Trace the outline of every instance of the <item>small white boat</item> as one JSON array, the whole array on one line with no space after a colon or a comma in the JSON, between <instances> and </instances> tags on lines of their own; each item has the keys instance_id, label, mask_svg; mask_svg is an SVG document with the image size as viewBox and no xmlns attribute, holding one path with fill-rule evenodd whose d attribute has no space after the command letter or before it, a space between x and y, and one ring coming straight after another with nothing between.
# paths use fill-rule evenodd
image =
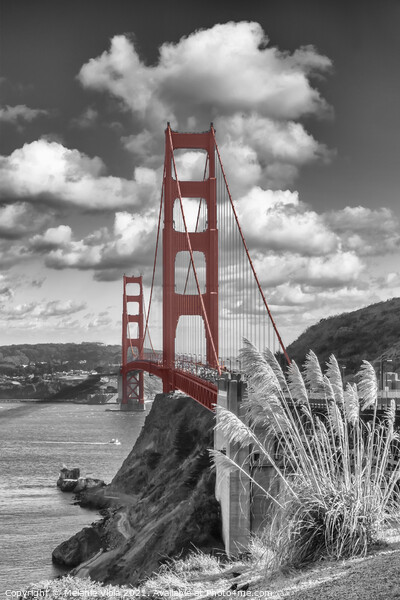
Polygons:
<instances>
[{"instance_id":1,"label":"small white boat","mask_svg":"<svg viewBox=\"0 0 400 600\"><path fill-rule=\"evenodd\" d=\"M117 445L121 445L121 443L118 439L114 439L114 438L110 440L109 443L112 444Z\"/></svg>"}]
</instances>

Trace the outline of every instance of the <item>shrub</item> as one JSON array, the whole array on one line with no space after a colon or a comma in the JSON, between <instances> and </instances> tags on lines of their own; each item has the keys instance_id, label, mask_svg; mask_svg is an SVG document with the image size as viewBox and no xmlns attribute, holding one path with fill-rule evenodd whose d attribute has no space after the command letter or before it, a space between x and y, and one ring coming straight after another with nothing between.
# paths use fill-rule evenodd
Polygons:
<instances>
[{"instance_id":1,"label":"shrub","mask_svg":"<svg viewBox=\"0 0 400 600\"><path fill-rule=\"evenodd\" d=\"M223 407L217 407L217 428L224 432L228 441L249 448L248 465L255 454L273 466L280 483L280 493L275 497L271 495L271 490L261 488L263 493L277 506L276 522L281 524L275 539L276 556L280 564L300 565L325 556L336 559L365 554L378 537L382 525L388 520L399 522L399 503L396 493L396 485L400 477L400 464L392 459L399 454L399 435L394 431L395 409L393 402L380 419L377 414L377 383L374 368L365 360L358 375L359 384L348 384L344 390L339 367L333 355L328 359L326 373L322 372L317 358L313 352L308 353L302 374L294 361L288 368L287 379L272 353L268 349L261 353L247 340L241 354L242 365L248 379L248 397L243 403L246 415L244 421ZM212 451L214 462L224 471L238 468L251 479L254 485L261 487L250 475L246 463L237 464L221 452ZM325 410L318 414L313 411L310 401L310 391L316 391L325 398ZM364 410L373 408L373 419L366 423Z\"/></svg>"},{"instance_id":2,"label":"shrub","mask_svg":"<svg viewBox=\"0 0 400 600\"><path fill-rule=\"evenodd\" d=\"M146 463L151 470L155 469L159 463L162 457L162 454L158 452L154 451L148 451L145 456Z\"/></svg>"},{"instance_id":3,"label":"shrub","mask_svg":"<svg viewBox=\"0 0 400 600\"><path fill-rule=\"evenodd\" d=\"M209 453L207 450L202 450L197 456L188 476L185 481L185 485L191 489L195 488L197 484L205 470L210 468L212 465Z\"/></svg>"},{"instance_id":4,"label":"shrub","mask_svg":"<svg viewBox=\"0 0 400 600\"><path fill-rule=\"evenodd\" d=\"M194 431L190 429L189 424L187 419L184 419L178 426L173 444L174 449L176 455L179 460L183 460L188 457L193 450L196 442L196 437Z\"/></svg>"}]
</instances>

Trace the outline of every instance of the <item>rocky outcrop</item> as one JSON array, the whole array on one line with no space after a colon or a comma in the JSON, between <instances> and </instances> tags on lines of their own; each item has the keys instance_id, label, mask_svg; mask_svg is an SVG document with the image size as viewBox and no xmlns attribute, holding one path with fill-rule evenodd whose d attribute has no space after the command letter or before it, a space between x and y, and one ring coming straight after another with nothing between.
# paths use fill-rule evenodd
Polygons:
<instances>
[{"instance_id":1,"label":"rocky outcrop","mask_svg":"<svg viewBox=\"0 0 400 600\"><path fill-rule=\"evenodd\" d=\"M56 547L52 554L52 560L56 564L72 568L89 559L99 552L103 547L102 537L98 530L100 528L90 527L86 527L66 541Z\"/></svg>"},{"instance_id":2,"label":"rocky outcrop","mask_svg":"<svg viewBox=\"0 0 400 600\"><path fill-rule=\"evenodd\" d=\"M60 471L59 477L57 481L57 486L64 492L74 492L77 496L76 498L79 502L81 494L86 493L95 495L106 485L103 480L87 477L80 477L80 469L78 468L68 469L67 467L63 467Z\"/></svg>"},{"instance_id":3,"label":"rocky outcrop","mask_svg":"<svg viewBox=\"0 0 400 600\"><path fill-rule=\"evenodd\" d=\"M76 505L77 503L82 507L100 510L109 507L112 503L105 495L105 491L107 486L103 480L88 478L80 478L77 483L74 489Z\"/></svg>"},{"instance_id":4,"label":"rocky outcrop","mask_svg":"<svg viewBox=\"0 0 400 600\"><path fill-rule=\"evenodd\" d=\"M92 490L101 488L106 485L104 481L99 479L91 478L87 477L85 478L81 477L77 480L74 491L76 493L80 493L86 490Z\"/></svg>"},{"instance_id":5,"label":"rocky outcrop","mask_svg":"<svg viewBox=\"0 0 400 600\"><path fill-rule=\"evenodd\" d=\"M57 481L57 485L62 491L69 492L73 491L75 487L80 476L80 468L74 468L70 469L66 467L62 467L60 471L58 480Z\"/></svg>"},{"instance_id":6,"label":"rocky outcrop","mask_svg":"<svg viewBox=\"0 0 400 600\"><path fill-rule=\"evenodd\" d=\"M110 506L107 516L96 526L102 540L103 553L78 566L73 572L79 576L89 576L96 580L106 583L136 584L159 568L161 563L172 556L183 555L194 547L204 550L223 549L219 506L214 497L215 476L210 464L207 448L212 447L214 418L213 414L190 398L159 394L156 398L137 442L110 485L105 487L92 497L92 506L104 507L104 502Z\"/></svg>"},{"instance_id":7,"label":"rocky outcrop","mask_svg":"<svg viewBox=\"0 0 400 600\"><path fill-rule=\"evenodd\" d=\"M77 480L75 479L63 479L58 486L62 492L74 492L75 488L77 484Z\"/></svg>"}]
</instances>

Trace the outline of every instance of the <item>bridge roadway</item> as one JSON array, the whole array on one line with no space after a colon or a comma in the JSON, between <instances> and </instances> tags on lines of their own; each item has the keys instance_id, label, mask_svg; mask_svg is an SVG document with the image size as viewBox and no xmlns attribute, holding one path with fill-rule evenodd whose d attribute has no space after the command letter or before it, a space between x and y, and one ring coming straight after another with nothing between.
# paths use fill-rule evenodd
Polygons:
<instances>
[{"instance_id":1,"label":"bridge roadway","mask_svg":"<svg viewBox=\"0 0 400 600\"><path fill-rule=\"evenodd\" d=\"M144 359L138 359L128 363L121 368L121 374L125 374L137 370L142 370L158 377L162 380L164 388L172 390L177 389L189 396L193 398L212 412L217 402L218 389L216 383L200 377L200 376L183 369L177 368L171 369L164 366L160 363ZM200 365L199 367L207 371L208 375L212 370Z\"/></svg>"}]
</instances>

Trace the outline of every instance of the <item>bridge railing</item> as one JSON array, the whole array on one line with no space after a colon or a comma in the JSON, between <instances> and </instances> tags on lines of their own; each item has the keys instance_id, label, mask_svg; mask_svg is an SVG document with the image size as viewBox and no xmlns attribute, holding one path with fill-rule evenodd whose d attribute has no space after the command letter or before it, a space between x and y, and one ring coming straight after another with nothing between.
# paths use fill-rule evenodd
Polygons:
<instances>
[{"instance_id":1,"label":"bridge railing","mask_svg":"<svg viewBox=\"0 0 400 600\"><path fill-rule=\"evenodd\" d=\"M186 353L176 354L174 364L175 369L184 372L194 375L202 379L215 383L219 376L218 370L208 364L205 355ZM163 365L163 355L162 351L157 351L145 349L142 353L140 358L138 357L130 362L135 362L135 360L144 360L159 365ZM232 357L225 359L220 357L219 362L223 372L241 372L241 360Z\"/></svg>"},{"instance_id":2,"label":"bridge railing","mask_svg":"<svg viewBox=\"0 0 400 600\"><path fill-rule=\"evenodd\" d=\"M194 375L206 381L209 381L215 383L219 376L218 370L210 366L207 362L205 356L187 353L189 354L177 354L175 357L174 366L175 370ZM150 362L154 364L163 365L163 354L161 351L145 350L142 353L140 358L138 357L130 362L133 363L137 360L142 360ZM229 364L233 364L231 360ZM225 372L228 369L224 368Z\"/></svg>"},{"instance_id":3,"label":"bridge railing","mask_svg":"<svg viewBox=\"0 0 400 600\"><path fill-rule=\"evenodd\" d=\"M163 355L162 351L145 350L142 352L141 359L139 360L144 360L158 364L162 364L163 360Z\"/></svg>"},{"instance_id":4,"label":"bridge railing","mask_svg":"<svg viewBox=\"0 0 400 600\"><path fill-rule=\"evenodd\" d=\"M400 390L392 390L388 389L386 390L380 390L378 393L378 398L383 400L384 399L400 399Z\"/></svg>"},{"instance_id":5,"label":"bridge railing","mask_svg":"<svg viewBox=\"0 0 400 600\"><path fill-rule=\"evenodd\" d=\"M215 383L220 375L219 374L217 369L212 367L208 364L203 356L194 354L177 354L175 358L175 369L193 375L210 382Z\"/></svg>"}]
</instances>

